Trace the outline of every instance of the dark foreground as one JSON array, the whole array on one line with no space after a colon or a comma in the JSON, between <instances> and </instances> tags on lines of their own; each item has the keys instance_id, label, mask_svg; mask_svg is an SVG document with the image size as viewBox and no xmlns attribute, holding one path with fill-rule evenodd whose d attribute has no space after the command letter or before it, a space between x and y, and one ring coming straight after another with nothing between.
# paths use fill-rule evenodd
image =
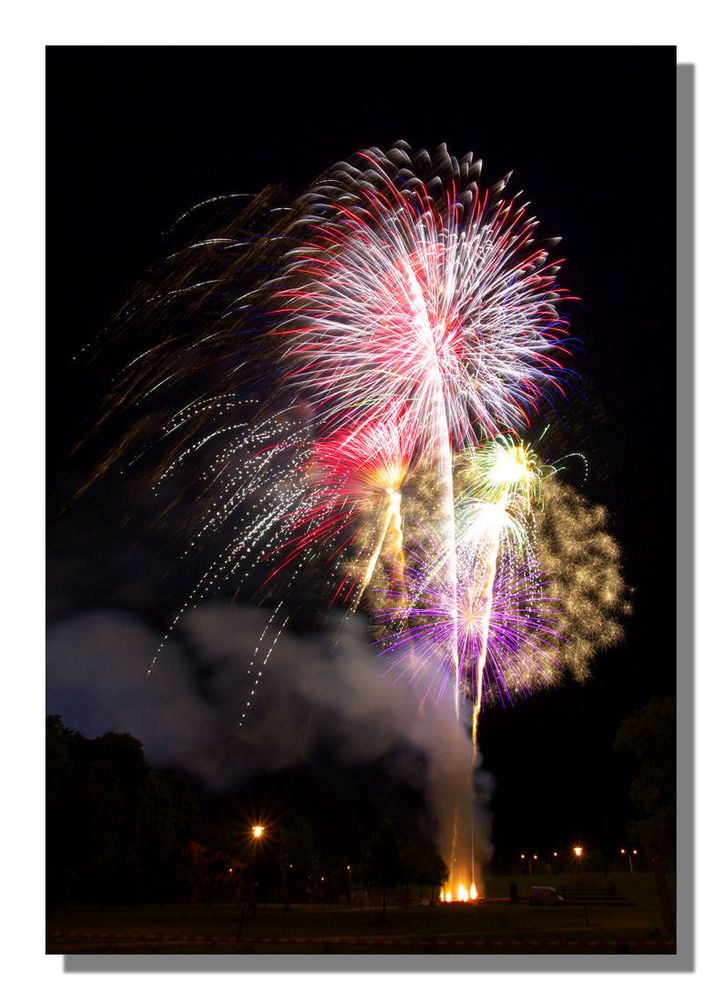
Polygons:
<instances>
[{"instance_id":1,"label":"dark foreground","mask_svg":"<svg viewBox=\"0 0 722 1000\"><path fill-rule=\"evenodd\" d=\"M640 875L626 885L624 902L617 905L586 905L574 903L557 907L531 906L524 900L515 906L500 897L478 904L458 904L388 909L384 922L380 908L354 909L346 907L259 905L254 916L243 916L240 908L231 904L91 909L70 909L55 913L48 922L47 952L71 954L470 954L672 954L676 951L674 936L662 929L650 880Z\"/></svg>"}]
</instances>

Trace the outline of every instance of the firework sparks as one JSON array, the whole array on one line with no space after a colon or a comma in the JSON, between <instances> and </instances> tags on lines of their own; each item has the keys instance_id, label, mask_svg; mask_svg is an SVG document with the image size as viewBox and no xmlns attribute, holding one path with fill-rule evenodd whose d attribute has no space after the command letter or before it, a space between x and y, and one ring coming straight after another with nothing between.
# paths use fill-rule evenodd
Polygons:
<instances>
[{"instance_id":1,"label":"firework sparks","mask_svg":"<svg viewBox=\"0 0 722 1000\"><path fill-rule=\"evenodd\" d=\"M630 613L629 594L622 573L620 548L609 529L607 512L602 506L589 504L575 488L553 476L543 483L544 504L538 520L540 564L543 573L550 582L549 590L558 607L558 656L560 665L581 682L589 678L591 663L599 651L612 647L621 641L624 632L619 617Z\"/></svg>"},{"instance_id":2,"label":"firework sparks","mask_svg":"<svg viewBox=\"0 0 722 1000\"><path fill-rule=\"evenodd\" d=\"M292 537L288 544L290 561L312 545L333 543L333 552L343 554L334 564L344 572L331 598L349 600L352 608L356 609L373 576L382 553L387 553L401 572L403 563L403 534L401 514L402 491L411 471L414 436L409 430L407 420L396 423L367 423L339 431L317 441L305 471L316 501L292 519ZM351 564L345 569L343 559L350 549L353 553Z\"/></svg>"},{"instance_id":3,"label":"firework sparks","mask_svg":"<svg viewBox=\"0 0 722 1000\"><path fill-rule=\"evenodd\" d=\"M453 685L457 717L463 702L471 703L473 747L483 705L512 700L558 680L566 669L582 680L596 651L620 640L624 593L619 552L600 508L590 507L519 435L534 439L533 424L569 384L570 341L561 305L572 298L556 281L561 261L536 237L538 222L518 195L507 196L508 178L487 190L481 185L481 162L469 154L457 161L442 145L433 157L400 143L385 153L373 148L334 168L288 209L277 215L268 191L211 233L205 228L168 260L156 288L143 283L117 321L122 331L141 319L148 338L121 368L113 408L134 408L141 414L99 471L128 452L139 464L160 445L164 459L154 478L159 492L185 474L195 511L183 556L212 549L204 571L178 611L164 642L185 613L226 583L273 596L273 607L249 664L243 724L278 636L293 615L291 593L310 578L327 603L370 610L378 643L402 673L426 678L426 693ZM474 901L483 889L474 858L474 835L463 837L457 809L451 844L455 863L441 898ZM188 405L168 407L183 387ZM201 334L189 317L204 316Z\"/></svg>"},{"instance_id":4,"label":"firework sparks","mask_svg":"<svg viewBox=\"0 0 722 1000\"><path fill-rule=\"evenodd\" d=\"M308 214L300 221L307 239L291 253L284 287L275 292L290 377L305 390L330 428L345 424L349 418L395 420L401 411L413 414L422 446L437 458L450 447L461 449L510 427L527 426L542 397L564 388L564 358L568 356L566 325L557 308L567 295L555 282L559 263L533 238L537 223L515 197L503 198L504 183L486 192L478 184L482 163L468 157L459 162L441 149L434 165L427 156L415 164L401 145L384 155L378 150L360 153L355 164L337 169L310 192ZM414 166L428 167L415 175Z\"/></svg>"}]
</instances>

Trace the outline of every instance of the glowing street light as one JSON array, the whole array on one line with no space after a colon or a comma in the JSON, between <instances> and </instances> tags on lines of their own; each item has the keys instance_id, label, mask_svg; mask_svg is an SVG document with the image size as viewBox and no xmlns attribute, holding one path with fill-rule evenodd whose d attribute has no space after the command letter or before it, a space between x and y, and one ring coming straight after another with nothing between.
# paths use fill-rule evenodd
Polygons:
<instances>
[{"instance_id":1,"label":"glowing street light","mask_svg":"<svg viewBox=\"0 0 722 1000\"><path fill-rule=\"evenodd\" d=\"M624 848L620 848L620 854L627 857L629 864L630 874L634 874L633 860L633 856L637 856L638 852L637 849L627 850Z\"/></svg>"},{"instance_id":2,"label":"glowing street light","mask_svg":"<svg viewBox=\"0 0 722 1000\"><path fill-rule=\"evenodd\" d=\"M580 846L573 846L573 853L578 863L579 872L581 875L581 865L583 853L583 848ZM582 900L584 908L585 924L589 927L589 922L586 898L586 894L583 881L581 882L582 893Z\"/></svg>"},{"instance_id":3,"label":"glowing street light","mask_svg":"<svg viewBox=\"0 0 722 1000\"><path fill-rule=\"evenodd\" d=\"M532 868L533 862L538 861L538 855L527 855L523 852L520 856L520 860L523 862L525 867L527 867L529 876L533 875L532 874Z\"/></svg>"},{"instance_id":4,"label":"glowing street light","mask_svg":"<svg viewBox=\"0 0 722 1000\"><path fill-rule=\"evenodd\" d=\"M264 836L265 832L265 826L261 825L253 825L251 829L252 835L255 840L260 840Z\"/></svg>"}]
</instances>

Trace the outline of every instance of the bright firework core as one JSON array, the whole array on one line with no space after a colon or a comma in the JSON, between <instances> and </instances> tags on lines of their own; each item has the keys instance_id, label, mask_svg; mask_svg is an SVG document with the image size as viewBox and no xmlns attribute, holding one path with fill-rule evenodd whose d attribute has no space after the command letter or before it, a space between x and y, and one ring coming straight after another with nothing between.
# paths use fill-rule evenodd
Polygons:
<instances>
[{"instance_id":1,"label":"bright firework core","mask_svg":"<svg viewBox=\"0 0 722 1000\"><path fill-rule=\"evenodd\" d=\"M487 473L489 481L494 484L513 486L521 482L528 483L531 477L528 453L524 446L518 445L495 448Z\"/></svg>"}]
</instances>

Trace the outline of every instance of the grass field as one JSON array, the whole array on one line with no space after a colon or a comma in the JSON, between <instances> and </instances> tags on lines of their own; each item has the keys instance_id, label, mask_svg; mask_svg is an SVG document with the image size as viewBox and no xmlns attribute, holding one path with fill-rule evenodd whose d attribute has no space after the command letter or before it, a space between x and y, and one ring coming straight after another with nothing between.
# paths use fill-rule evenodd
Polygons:
<instances>
[{"instance_id":1,"label":"grass field","mask_svg":"<svg viewBox=\"0 0 722 1000\"><path fill-rule=\"evenodd\" d=\"M254 918L239 921L239 908L231 904L153 907L149 906L70 909L54 913L48 924L48 953L317 953L478 952L499 951L522 953L675 951L669 934L662 932L652 876L641 874L614 878L618 894L627 897L631 905L616 906L588 905L586 916L583 905L533 907L522 901L517 906L491 900L508 895L510 881L517 881L523 898L530 884L555 884L547 877L543 880L511 876L487 878L487 903L388 908L384 922L380 908L355 909L343 907L259 905Z\"/></svg>"}]
</instances>

